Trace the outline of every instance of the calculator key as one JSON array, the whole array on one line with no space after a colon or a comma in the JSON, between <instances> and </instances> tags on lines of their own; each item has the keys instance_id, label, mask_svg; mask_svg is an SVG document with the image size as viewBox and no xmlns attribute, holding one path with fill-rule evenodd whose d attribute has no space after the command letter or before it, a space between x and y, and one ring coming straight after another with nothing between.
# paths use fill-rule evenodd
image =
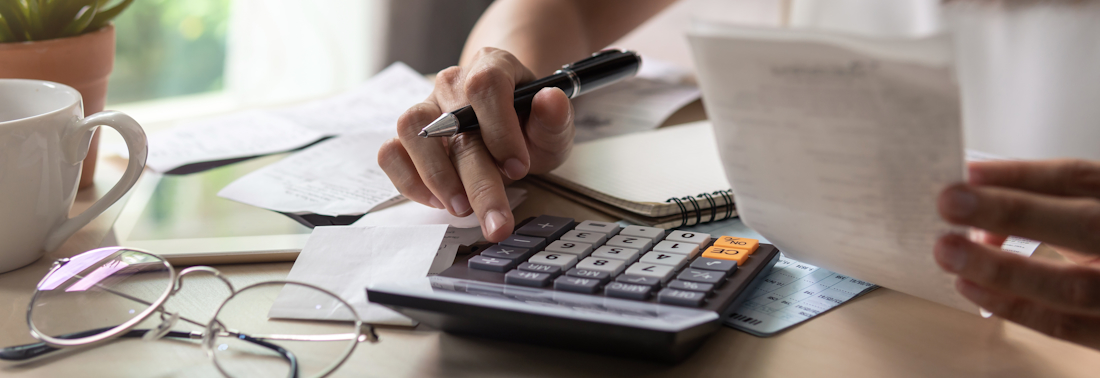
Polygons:
<instances>
[{"instance_id":1,"label":"calculator key","mask_svg":"<svg viewBox=\"0 0 1100 378\"><path fill-rule=\"evenodd\" d=\"M550 274L518 270L510 270L505 276L505 283L509 284L536 287L543 287L548 285L551 281L552 277Z\"/></svg>"},{"instance_id":2,"label":"calculator key","mask_svg":"<svg viewBox=\"0 0 1100 378\"><path fill-rule=\"evenodd\" d=\"M609 237L617 234L621 228L617 223L609 222L602 222L587 220L582 222L575 227L576 230L605 233Z\"/></svg>"},{"instance_id":3,"label":"calculator key","mask_svg":"<svg viewBox=\"0 0 1100 378\"><path fill-rule=\"evenodd\" d=\"M624 274L616 277L615 281L627 283L632 284L643 285L655 287L661 284L660 279L653 277L631 275L627 274Z\"/></svg>"},{"instance_id":4,"label":"calculator key","mask_svg":"<svg viewBox=\"0 0 1100 378\"><path fill-rule=\"evenodd\" d=\"M654 240L661 240L665 234L665 229L650 227L646 227L634 225L624 227L620 232L619 235L630 236L634 236L648 238Z\"/></svg>"},{"instance_id":5,"label":"calculator key","mask_svg":"<svg viewBox=\"0 0 1100 378\"><path fill-rule=\"evenodd\" d=\"M557 266L564 270L572 267L576 263L578 259L576 255L543 251L535 254L527 261L536 264L544 264Z\"/></svg>"},{"instance_id":6,"label":"calculator key","mask_svg":"<svg viewBox=\"0 0 1100 378\"><path fill-rule=\"evenodd\" d=\"M714 284L693 282L681 280L674 280L669 282L667 286L669 288L680 290L693 291L707 293L714 289Z\"/></svg>"},{"instance_id":7,"label":"calculator key","mask_svg":"<svg viewBox=\"0 0 1100 378\"><path fill-rule=\"evenodd\" d=\"M478 255L473 257L468 260L468 267L474 269L498 272L505 272L511 269L515 264L515 260L490 257Z\"/></svg>"},{"instance_id":8,"label":"calculator key","mask_svg":"<svg viewBox=\"0 0 1100 378\"><path fill-rule=\"evenodd\" d=\"M580 258L587 257L592 251L592 245L590 244L571 241L556 240L546 247L545 250L551 252L567 253L579 256Z\"/></svg>"},{"instance_id":9,"label":"calculator key","mask_svg":"<svg viewBox=\"0 0 1100 378\"><path fill-rule=\"evenodd\" d=\"M501 245L525 248L534 251L540 251L545 247L546 243L544 238L512 234L504 240L497 244Z\"/></svg>"},{"instance_id":10,"label":"calculator key","mask_svg":"<svg viewBox=\"0 0 1100 378\"><path fill-rule=\"evenodd\" d=\"M736 261L730 260L713 259L709 258L701 257L692 262L690 265L691 268L697 269L719 271L723 272L727 277L737 269L737 265Z\"/></svg>"},{"instance_id":11,"label":"calculator key","mask_svg":"<svg viewBox=\"0 0 1100 378\"><path fill-rule=\"evenodd\" d=\"M711 241L711 236L710 234L687 231L674 230L669 232L668 236L664 240L677 242L694 243L692 244L705 245Z\"/></svg>"},{"instance_id":12,"label":"calculator key","mask_svg":"<svg viewBox=\"0 0 1100 378\"><path fill-rule=\"evenodd\" d=\"M677 276L677 280L714 284L720 283L725 279L725 275L722 272L693 269L686 269Z\"/></svg>"},{"instance_id":13,"label":"calculator key","mask_svg":"<svg viewBox=\"0 0 1100 378\"><path fill-rule=\"evenodd\" d=\"M570 270L565 274L568 276L582 278L586 278L597 279L602 283L608 281L611 277L610 273L604 271L600 271L584 269L577 269L575 268Z\"/></svg>"},{"instance_id":14,"label":"calculator key","mask_svg":"<svg viewBox=\"0 0 1100 378\"><path fill-rule=\"evenodd\" d=\"M606 296L613 297L640 300L647 300L652 290L650 286L629 284L620 282L612 282L605 287L604 292Z\"/></svg>"},{"instance_id":15,"label":"calculator key","mask_svg":"<svg viewBox=\"0 0 1100 378\"><path fill-rule=\"evenodd\" d=\"M607 239L608 235L599 232L583 231L574 229L566 232L559 240L586 243L595 246L601 245Z\"/></svg>"},{"instance_id":16,"label":"calculator key","mask_svg":"<svg viewBox=\"0 0 1100 378\"><path fill-rule=\"evenodd\" d=\"M673 253L685 255L689 257L693 257L699 252L699 244L675 241L670 241L666 239L666 240L660 242L653 247L653 251L669 253Z\"/></svg>"},{"instance_id":17,"label":"calculator key","mask_svg":"<svg viewBox=\"0 0 1100 378\"><path fill-rule=\"evenodd\" d=\"M587 278L568 276L569 275L558 277L554 282L554 289L557 290L593 294L597 292L603 282L602 280L591 278Z\"/></svg>"},{"instance_id":18,"label":"calculator key","mask_svg":"<svg viewBox=\"0 0 1100 378\"><path fill-rule=\"evenodd\" d=\"M546 273L552 276L558 276L562 271L561 267L559 266L544 264L539 264L528 262L522 262L517 268L517 269L525 271L542 273Z\"/></svg>"},{"instance_id":19,"label":"calculator key","mask_svg":"<svg viewBox=\"0 0 1100 378\"><path fill-rule=\"evenodd\" d=\"M658 302L660 303L692 307L698 307L702 305L706 297L705 293L700 292L679 290L671 288L665 288L658 293Z\"/></svg>"},{"instance_id":20,"label":"calculator key","mask_svg":"<svg viewBox=\"0 0 1100 378\"><path fill-rule=\"evenodd\" d=\"M625 273L631 275L650 277L656 278L662 282L666 282L671 276L674 270L674 267L665 265L643 263L639 262L632 265L627 269Z\"/></svg>"},{"instance_id":21,"label":"calculator key","mask_svg":"<svg viewBox=\"0 0 1100 378\"><path fill-rule=\"evenodd\" d=\"M575 223L573 219L546 215L540 215L515 231L516 234L530 236L545 238L553 240L558 238L567 231L571 229Z\"/></svg>"},{"instance_id":22,"label":"calculator key","mask_svg":"<svg viewBox=\"0 0 1100 378\"><path fill-rule=\"evenodd\" d=\"M735 249L713 246L707 249L702 255L702 257L714 259L718 259L735 261L739 265L743 265L749 256L747 251L740 249Z\"/></svg>"},{"instance_id":23,"label":"calculator key","mask_svg":"<svg viewBox=\"0 0 1100 378\"><path fill-rule=\"evenodd\" d=\"M677 270L687 262L688 257L684 255L672 253L656 252L651 252L644 255L639 261L639 263L644 263L664 265L670 266Z\"/></svg>"},{"instance_id":24,"label":"calculator key","mask_svg":"<svg viewBox=\"0 0 1100 378\"><path fill-rule=\"evenodd\" d=\"M581 269L601 271L607 272L611 275L617 275L625 269L626 262L621 260L608 259L604 259L593 257L588 257L581 261L576 266L577 269Z\"/></svg>"},{"instance_id":25,"label":"calculator key","mask_svg":"<svg viewBox=\"0 0 1100 378\"><path fill-rule=\"evenodd\" d=\"M534 251L525 248L513 247L509 246L493 245L482 251L481 255L489 257L504 258L518 260L522 260L528 257Z\"/></svg>"},{"instance_id":26,"label":"calculator key","mask_svg":"<svg viewBox=\"0 0 1100 378\"><path fill-rule=\"evenodd\" d=\"M648 238L631 236L617 235L610 238L605 244L607 246L631 248L641 251L648 251L652 244L652 240Z\"/></svg>"},{"instance_id":27,"label":"calculator key","mask_svg":"<svg viewBox=\"0 0 1100 378\"><path fill-rule=\"evenodd\" d=\"M631 263L638 259L640 255L640 251L632 248L619 247L605 246L598 247L592 254L591 257L614 259L622 260Z\"/></svg>"},{"instance_id":28,"label":"calculator key","mask_svg":"<svg viewBox=\"0 0 1100 378\"><path fill-rule=\"evenodd\" d=\"M754 252L759 246L759 241L755 239L741 238L729 236L721 236L715 241L714 246L735 249L741 249L747 251L749 255Z\"/></svg>"}]
</instances>

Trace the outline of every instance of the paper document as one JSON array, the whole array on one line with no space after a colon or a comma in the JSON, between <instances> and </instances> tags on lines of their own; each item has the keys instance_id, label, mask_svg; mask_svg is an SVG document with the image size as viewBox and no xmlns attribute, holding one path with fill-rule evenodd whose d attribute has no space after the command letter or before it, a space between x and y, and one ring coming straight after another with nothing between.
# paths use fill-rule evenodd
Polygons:
<instances>
[{"instance_id":1,"label":"paper document","mask_svg":"<svg viewBox=\"0 0 1100 378\"><path fill-rule=\"evenodd\" d=\"M574 123L576 127L575 142L581 142L629 133L654 129L658 127L676 111L700 97L700 92L697 86L686 82L689 72L667 63L643 57L643 63L640 71L636 77L586 94L573 100L575 114Z\"/></svg>"},{"instance_id":2,"label":"paper document","mask_svg":"<svg viewBox=\"0 0 1100 378\"><path fill-rule=\"evenodd\" d=\"M325 226L315 228L298 257L286 279L316 285L335 293L354 307L362 321L376 324L415 325L414 321L383 306L369 303L366 299L365 288L374 283L408 279L426 276L447 229L447 225L421 225L417 226L389 226L369 227ZM315 299L306 297L306 292L286 287L277 297L269 313L271 318L315 319L301 315L307 313L313 315L312 308L317 305ZM318 320L351 320L344 314L334 314Z\"/></svg>"},{"instance_id":3,"label":"paper document","mask_svg":"<svg viewBox=\"0 0 1100 378\"><path fill-rule=\"evenodd\" d=\"M945 222L937 215L936 196L948 185L965 181L959 96L950 71L951 46L945 37L910 40L876 40L792 30L746 29L709 24L700 25L691 37L697 68L723 161L743 221L780 248L787 256L840 273L977 314L977 307L956 292L953 278L933 261L933 246L938 237L947 232L966 232Z\"/></svg>"},{"instance_id":4,"label":"paper document","mask_svg":"<svg viewBox=\"0 0 1100 378\"><path fill-rule=\"evenodd\" d=\"M393 136L392 132L378 132L347 135L325 141L289 156L277 162L252 172L234 181L220 191L218 196L239 202L276 211L292 213L306 212L330 216L363 214L378 205L395 198L400 194L379 166L375 156L382 143Z\"/></svg>"},{"instance_id":5,"label":"paper document","mask_svg":"<svg viewBox=\"0 0 1100 378\"><path fill-rule=\"evenodd\" d=\"M364 132L385 132L396 133L396 122L403 112L429 95L433 87L424 77L404 64L399 62L393 64L356 88L344 94L285 109L248 111L202 120L183 123L176 127L148 135L149 154L147 165L156 171L164 172L189 164L263 155L288 151L305 146L327 136Z\"/></svg>"}]
</instances>

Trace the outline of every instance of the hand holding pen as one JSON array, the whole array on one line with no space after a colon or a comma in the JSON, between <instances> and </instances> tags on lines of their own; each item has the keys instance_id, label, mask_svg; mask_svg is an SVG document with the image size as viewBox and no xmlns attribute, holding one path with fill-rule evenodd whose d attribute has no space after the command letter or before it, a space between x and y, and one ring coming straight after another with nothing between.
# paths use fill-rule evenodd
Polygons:
<instances>
[{"instance_id":1,"label":"hand holding pen","mask_svg":"<svg viewBox=\"0 0 1100 378\"><path fill-rule=\"evenodd\" d=\"M580 79L575 69L572 75L564 72L538 80L541 86L524 87L525 83L536 83L536 77L511 54L502 50L487 48L480 50L470 66L446 68L437 75L434 92L423 103L413 106L398 121L398 137L384 144L378 154L379 164L403 195L419 203L449 211L452 215L463 216L476 213L488 241L499 241L511 233L514 222L503 185L528 175L549 172L563 162L572 146L573 134L573 109L569 99L574 90L573 78ZM424 137L419 135L428 124L440 118L445 113L468 107L471 117L455 117L475 121L480 132L462 132L451 138ZM616 52L634 57L634 64L619 69L615 75L605 73L589 78L588 90L581 82L579 94L635 74L640 62L635 54ZM573 65L591 61L591 57Z\"/></svg>"}]
</instances>

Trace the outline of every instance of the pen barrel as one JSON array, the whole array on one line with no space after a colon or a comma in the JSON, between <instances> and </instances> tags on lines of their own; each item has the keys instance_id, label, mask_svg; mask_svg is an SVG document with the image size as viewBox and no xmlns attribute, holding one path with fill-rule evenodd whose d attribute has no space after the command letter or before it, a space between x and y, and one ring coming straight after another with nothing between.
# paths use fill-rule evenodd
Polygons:
<instances>
[{"instance_id":1,"label":"pen barrel","mask_svg":"<svg viewBox=\"0 0 1100 378\"><path fill-rule=\"evenodd\" d=\"M574 97L587 93L636 75L641 65L641 58L635 53L628 51L616 51L597 55L591 58L577 62L569 66L576 74L581 84L580 92L573 96Z\"/></svg>"}]
</instances>

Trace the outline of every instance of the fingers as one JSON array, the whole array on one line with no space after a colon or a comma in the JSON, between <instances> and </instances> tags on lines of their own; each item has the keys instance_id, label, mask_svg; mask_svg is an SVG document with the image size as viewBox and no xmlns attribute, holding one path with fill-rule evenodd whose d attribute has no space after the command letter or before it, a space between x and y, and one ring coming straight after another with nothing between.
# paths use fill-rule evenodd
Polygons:
<instances>
[{"instance_id":1,"label":"fingers","mask_svg":"<svg viewBox=\"0 0 1100 378\"><path fill-rule=\"evenodd\" d=\"M1056 310L1037 302L1001 291L988 288L964 279L959 279L956 283L957 290L965 297L981 307L999 317L1025 326L1054 337L1095 348L1100 348L1100 317L1068 313Z\"/></svg>"},{"instance_id":2,"label":"fingers","mask_svg":"<svg viewBox=\"0 0 1100 378\"><path fill-rule=\"evenodd\" d=\"M527 136L527 147L531 157L531 173L547 173L563 163L571 149L575 133L573 121L574 117L573 107L568 97L559 88L544 88L533 97L532 110L525 129Z\"/></svg>"},{"instance_id":3,"label":"fingers","mask_svg":"<svg viewBox=\"0 0 1100 378\"><path fill-rule=\"evenodd\" d=\"M976 227L999 234L1020 236L1050 243L1083 252L1100 254L1100 201L1092 199L1056 197L997 187L979 187L956 185L944 190L939 197L938 206L940 215L951 223Z\"/></svg>"},{"instance_id":4,"label":"fingers","mask_svg":"<svg viewBox=\"0 0 1100 378\"><path fill-rule=\"evenodd\" d=\"M1077 160L1051 160L1030 162L1012 161L996 161L976 162L969 164L969 175L971 184L1007 187L1059 196L1083 196L1100 198L1100 162Z\"/></svg>"},{"instance_id":5,"label":"fingers","mask_svg":"<svg viewBox=\"0 0 1100 378\"><path fill-rule=\"evenodd\" d=\"M470 68L465 80L465 95L476 113L480 126L480 133L494 166L499 166L502 173L507 177L513 180L521 179L527 174L531 161L517 114L514 107L514 92L518 83L534 80L534 75L512 55L502 50L484 48L479 53L475 62Z\"/></svg>"},{"instance_id":6,"label":"fingers","mask_svg":"<svg viewBox=\"0 0 1100 378\"><path fill-rule=\"evenodd\" d=\"M1013 294L1027 300L1042 304L1061 311L1092 316L1100 316L1100 270L1075 265L1059 264L1049 261L1030 259L982 245L974 243L959 235L946 235L937 242L934 253L937 263L946 271L957 274L960 278L988 288Z\"/></svg>"},{"instance_id":7,"label":"fingers","mask_svg":"<svg viewBox=\"0 0 1100 378\"><path fill-rule=\"evenodd\" d=\"M448 151L441 138L424 138L417 135L422 128L441 114L439 106L429 101L414 106L405 112L398 120L398 138L408 154L417 174L426 187L440 200L451 214L457 216L466 216L472 211L458 174L453 165ZM391 171L399 173L400 168L395 168L400 162L392 163L379 161L389 176ZM398 190L405 190L400 185Z\"/></svg>"},{"instance_id":8,"label":"fingers","mask_svg":"<svg viewBox=\"0 0 1100 378\"><path fill-rule=\"evenodd\" d=\"M440 209L445 209L444 205L427 187L417 172L415 166L406 150L398 139L394 138L384 143L378 151L378 160L381 167L403 196L416 202Z\"/></svg>"},{"instance_id":9,"label":"fingers","mask_svg":"<svg viewBox=\"0 0 1100 378\"><path fill-rule=\"evenodd\" d=\"M511 233L514 223L501 176L494 164L489 152L478 133L464 133L454 138L451 145L452 157L456 164L460 178L465 190L469 195L470 202L482 225L483 234L488 241L493 242L501 241Z\"/></svg>"}]
</instances>

